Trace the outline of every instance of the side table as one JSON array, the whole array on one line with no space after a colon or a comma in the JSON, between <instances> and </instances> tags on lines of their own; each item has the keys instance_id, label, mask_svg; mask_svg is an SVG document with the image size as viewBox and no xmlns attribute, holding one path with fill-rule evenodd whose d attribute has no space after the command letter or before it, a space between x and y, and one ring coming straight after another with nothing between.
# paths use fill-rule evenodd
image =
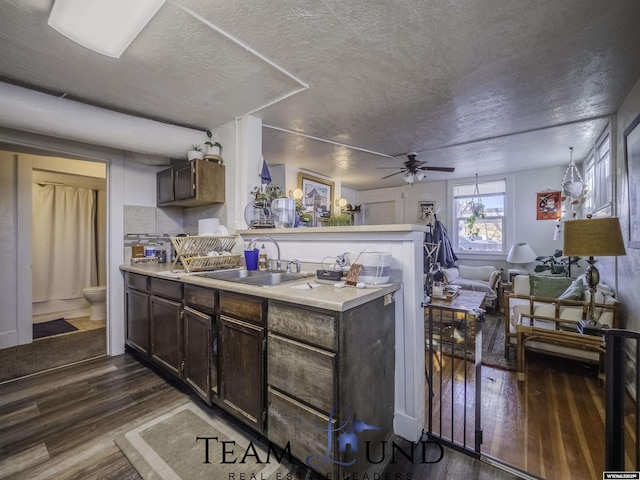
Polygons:
<instances>
[{"instance_id":1,"label":"side table","mask_svg":"<svg viewBox=\"0 0 640 480\"><path fill-rule=\"evenodd\" d=\"M505 312L508 302L506 298L508 294L513 292L513 284L509 282L504 282L500 284L499 299L500 313L504 316L509 312Z\"/></svg>"}]
</instances>

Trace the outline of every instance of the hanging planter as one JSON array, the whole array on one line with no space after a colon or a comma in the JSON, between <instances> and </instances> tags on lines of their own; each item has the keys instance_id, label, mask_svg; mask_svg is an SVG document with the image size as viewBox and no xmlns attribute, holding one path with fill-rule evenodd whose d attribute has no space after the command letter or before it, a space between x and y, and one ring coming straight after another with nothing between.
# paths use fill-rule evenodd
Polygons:
<instances>
[{"instance_id":1,"label":"hanging planter","mask_svg":"<svg viewBox=\"0 0 640 480\"><path fill-rule=\"evenodd\" d=\"M476 173L476 181L473 195L468 205L468 208L471 213L471 216L467 218L466 223L467 236L473 239L479 237L479 227L476 227L476 223L478 219L484 219L486 216L485 211L485 207L480 196L478 185L478 176Z\"/></svg>"},{"instance_id":2,"label":"hanging planter","mask_svg":"<svg viewBox=\"0 0 640 480\"><path fill-rule=\"evenodd\" d=\"M572 158L573 151L573 147L570 147L570 163L562 179L562 194L564 198L562 200L569 198L571 207L571 218L576 217L577 213L574 208L585 201L588 191L587 185L584 181L579 171Z\"/></svg>"}]
</instances>

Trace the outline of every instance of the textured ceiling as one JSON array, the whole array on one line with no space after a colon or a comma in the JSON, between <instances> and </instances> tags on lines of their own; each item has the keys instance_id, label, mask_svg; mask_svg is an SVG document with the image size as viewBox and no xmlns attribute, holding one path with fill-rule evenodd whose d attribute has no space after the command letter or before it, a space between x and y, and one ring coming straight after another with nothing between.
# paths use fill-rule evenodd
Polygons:
<instances>
[{"instance_id":1,"label":"textured ceiling","mask_svg":"<svg viewBox=\"0 0 640 480\"><path fill-rule=\"evenodd\" d=\"M253 0L247 3L228 0L169 0L118 61L81 48L46 25L51 0L5 0L0 3L0 77L5 80L115 110L200 129L213 128L249 112L264 119L263 154L270 164L286 163L341 180L343 186L358 190L403 184L400 174L383 181L379 178L391 172L377 168L402 164L406 152L415 151L432 166L456 166L455 174L430 172L430 179L457 178L567 164L571 145L577 160L582 158L640 76L640 28L640 3L635 0L565 0L529 2L497 0Z\"/></svg>"}]
</instances>

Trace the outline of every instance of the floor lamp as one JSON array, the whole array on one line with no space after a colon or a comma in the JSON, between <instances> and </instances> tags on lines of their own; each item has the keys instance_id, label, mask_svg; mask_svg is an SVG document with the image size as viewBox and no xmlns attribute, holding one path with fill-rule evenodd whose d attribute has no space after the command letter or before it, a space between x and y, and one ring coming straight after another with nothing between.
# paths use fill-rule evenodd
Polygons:
<instances>
[{"instance_id":1,"label":"floor lamp","mask_svg":"<svg viewBox=\"0 0 640 480\"><path fill-rule=\"evenodd\" d=\"M590 293L590 301L586 320L581 326L601 327L595 317L595 296L600 277L599 273L594 264L596 256L619 256L626 254L618 217L593 218L589 214L586 219L572 220L564 222L564 240L563 251L565 255L589 257L586 277Z\"/></svg>"}]
</instances>

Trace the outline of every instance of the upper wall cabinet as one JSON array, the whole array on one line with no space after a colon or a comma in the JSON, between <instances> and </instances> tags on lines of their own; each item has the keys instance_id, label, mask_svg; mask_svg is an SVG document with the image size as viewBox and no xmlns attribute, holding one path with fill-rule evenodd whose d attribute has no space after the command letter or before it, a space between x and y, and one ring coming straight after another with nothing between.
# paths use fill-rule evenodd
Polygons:
<instances>
[{"instance_id":1,"label":"upper wall cabinet","mask_svg":"<svg viewBox=\"0 0 640 480\"><path fill-rule=\"evenodd\" d=\"M173 167L157 172L157 206L177 206L190 207L225 202L225 169L224 165L203 160L196 160L179 164Z\"/></svg>"}]
</instances>

